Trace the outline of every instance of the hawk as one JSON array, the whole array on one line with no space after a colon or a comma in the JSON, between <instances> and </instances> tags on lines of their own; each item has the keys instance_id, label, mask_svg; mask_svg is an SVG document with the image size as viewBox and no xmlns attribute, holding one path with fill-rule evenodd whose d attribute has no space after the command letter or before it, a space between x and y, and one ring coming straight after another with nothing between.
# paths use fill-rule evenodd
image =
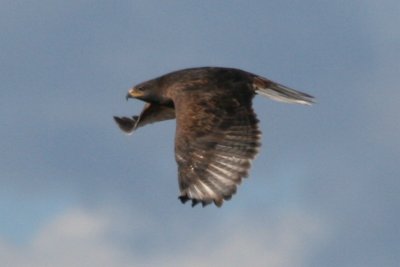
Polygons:
<instances>
[{"instance_id":1,"label":"hawk","mask_svg":"<svg viewBox=\"0 0 400 267\"><path fill-rule=\"evenodd\" d=\"M263 77L239 69L215 67L200 67L180 70L166 74L157 78L138 84L129 90L126 99L135 98L146 102L145 106L140 115L129 117L113 117L122 131L129 133L148 124L176 118L175 157L178 167L178 175L180 194L179 199L184 203L190 199L193 207L200 202L203 206L213 203L220 208L224 200L229 200L236 191L243 178L247 177L251 163L258 152L261 145L260 138L261 134L258 124L258 119L252 107L252 99L257 94L282 102L311 105L314 98L310 95L292 89Z\"/></svg>"}]
</instances>

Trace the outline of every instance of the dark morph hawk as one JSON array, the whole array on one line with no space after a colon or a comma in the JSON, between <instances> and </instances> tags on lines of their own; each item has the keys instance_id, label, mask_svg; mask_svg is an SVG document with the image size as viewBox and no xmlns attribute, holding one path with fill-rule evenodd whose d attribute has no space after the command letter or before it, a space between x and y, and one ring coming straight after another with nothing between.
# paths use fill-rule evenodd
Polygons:
<instances>
[{"instance_id":1,"label":"dark morph hawk","mask_svg":"<svg viewBox=\"0 0 400 267\"><path fill-rule=\"evenodd\" d=\"M203 206L214 202L218 207L222 205L223 200L229 200L235 192L242 179L247 176L252 161L258 152L260 145L260 137L261 133L258 126L258 120L252 108L252 99L257 94L262 95L281 102L305 104L309 105L313 103L313 97L254 74L237 69L213 67L203 67L176 71L142 83L131 88L126 97L139 99L147 102L139 116L127 117L113 117L119 126L125 133L131 133L138 128L151 123L176 118L175 157L178 165L179 185L181 194L179 198L184 203L188 200L192 201L193 206L201 202Z\"/></svg>"}]
</instances>

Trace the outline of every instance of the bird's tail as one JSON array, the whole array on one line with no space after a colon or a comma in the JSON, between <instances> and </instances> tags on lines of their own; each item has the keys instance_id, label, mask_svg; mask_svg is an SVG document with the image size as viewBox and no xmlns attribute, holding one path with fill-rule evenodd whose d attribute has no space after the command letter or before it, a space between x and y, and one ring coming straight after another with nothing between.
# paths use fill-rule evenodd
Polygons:
<instances>
[{"instance_id":1,"label":"bird's tail","mask_svg":"<svg viewBox=\"0 0 400 267\"><path fill-rule=\"evenodd\" d=\"M257 93L264 96L277 101L288 103L297 103L301 104L310 105L314 103L314 97L305 93L295 90L267 79L256 75L253 79L253 86L256 92Z\"/></svg>"}]
</instances>

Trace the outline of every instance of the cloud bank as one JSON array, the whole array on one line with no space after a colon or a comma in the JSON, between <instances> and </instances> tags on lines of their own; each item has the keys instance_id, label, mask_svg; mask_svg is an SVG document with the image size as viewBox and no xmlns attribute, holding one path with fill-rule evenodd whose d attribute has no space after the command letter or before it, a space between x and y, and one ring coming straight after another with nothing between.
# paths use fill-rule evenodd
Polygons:
<instances>
[{"instance_id":1,"label":"cloud bank","mask_svg":"<svg viewBox=\"0 0 400 267\"><path fill-rule=\"evenodd\" d=\"M259 221L239 219L235 221L226 221L215 226L202 229L198 226L193 225L193 231L200 231L193 240L187 240L185 246L175 243L161 250L149 248L149 251L141 252L140 244L136 244L130 248L113 238L116 228L125 225L117 230L133 237L141 235L141 231L148 231L144 225L135 225L136 218L130 218L129 223L121 223L121 218L112 217L102 212L92 212L78 208L66 212L44 225L36 234L32 241L25 245L19 246L13 246L4 241L0 241L0 265L10 267L42 267L47 266L68 267L72 266L81 267L116 266L192 266L196 267L217 266L267 266L276 267L303 266L304 261L313 250L324 240L323 229L324 225L317 219L305 214L296 212L284 214L279 218L264 224ZM174 251L179 251L179 253L170 253Z\"/></svg>"}]
</instances>

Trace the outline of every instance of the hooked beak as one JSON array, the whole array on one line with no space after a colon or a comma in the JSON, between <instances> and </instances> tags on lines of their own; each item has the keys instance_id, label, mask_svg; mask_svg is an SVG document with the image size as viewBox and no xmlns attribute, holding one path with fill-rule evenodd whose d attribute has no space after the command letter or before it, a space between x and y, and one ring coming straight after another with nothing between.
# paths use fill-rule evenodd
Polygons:
<instances>
[{"instance_id":1,"label":"hooked beak","mask_svg":"<svg viewBox=\"0 0 400 267\"><path fill-rule=\"evenodd\" d=\"M142 92L138 90L134 87L132 88L128 91L128 92L126 96L126 100L128 100L130 98L135 98L139 97L143 95L143 92Z\"/></svg>"}]
</instances>

